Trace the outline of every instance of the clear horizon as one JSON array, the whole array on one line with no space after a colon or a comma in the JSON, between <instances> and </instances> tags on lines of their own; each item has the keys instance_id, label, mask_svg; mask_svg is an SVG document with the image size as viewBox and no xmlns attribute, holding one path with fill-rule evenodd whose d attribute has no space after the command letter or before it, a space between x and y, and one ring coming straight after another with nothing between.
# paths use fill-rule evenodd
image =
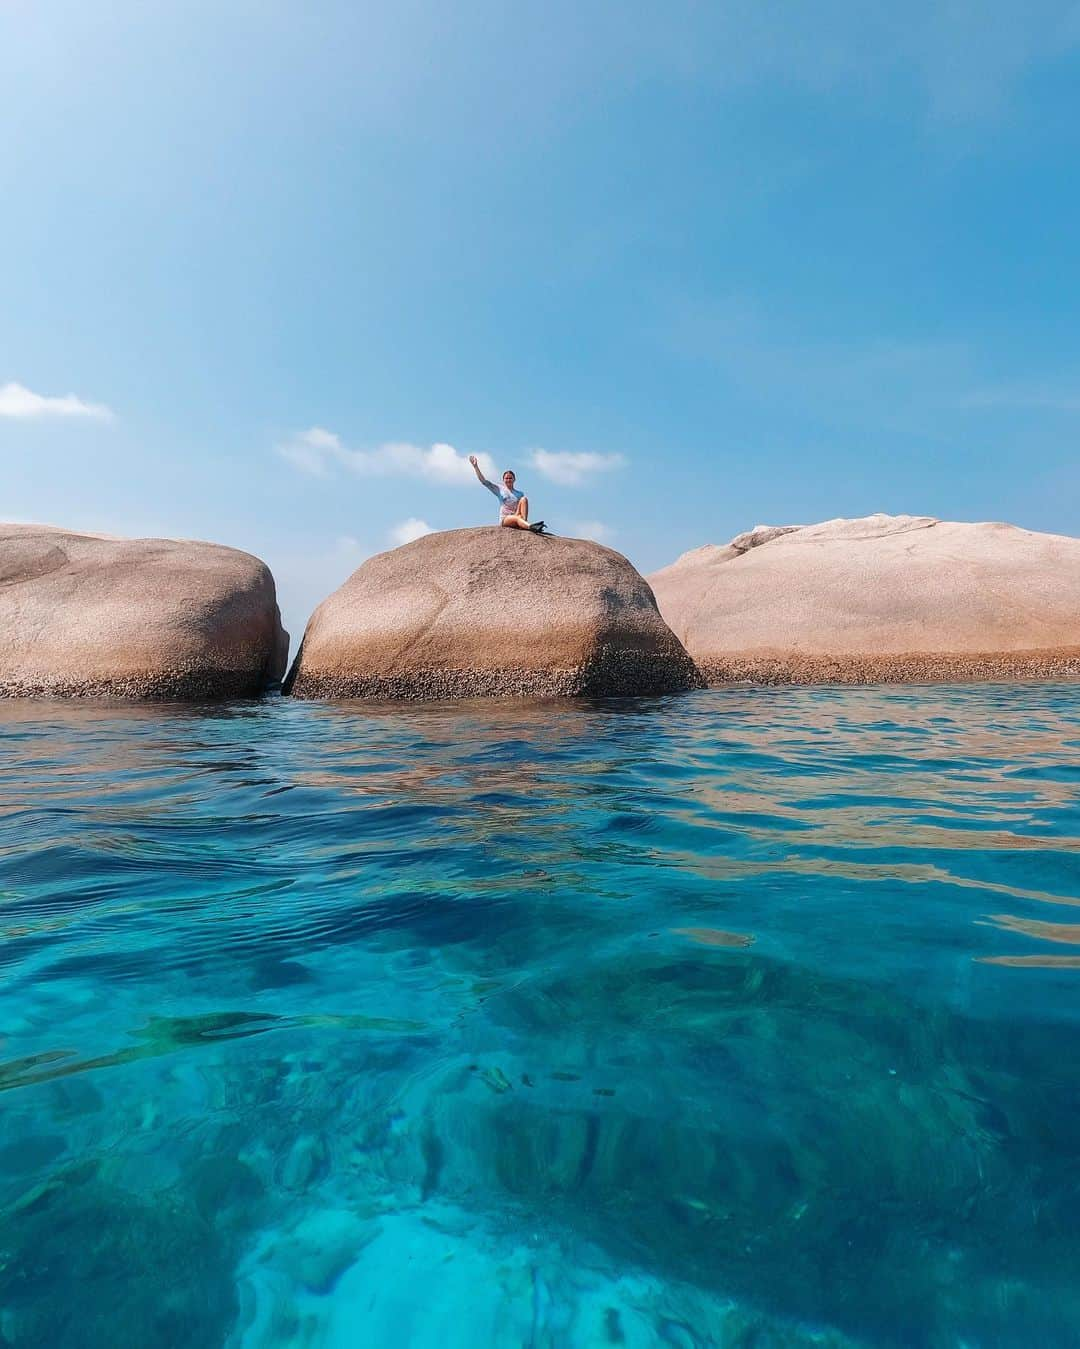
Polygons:
<instances>
[{"instance_id":1,"label":"clear horizon","mask_svg":"<svg viewBox=\"0 0 1080 1349\"><path fill-rule=\"evenodd\" d=\"M253 551L273 567L294 646L310 609L364 558L420 531L490 522L494 509L465 462L477 452L491 473L513 466L534 507L557 531L598 537L646 571L759 523L801 523L878 511L1006 521L1050 532L1080 534L1075 439L1080 407L1080 344L1075 82L1080 64L1080 4L820 5L813 15L777 4L643 5L400 5L205 3L163 8L119 0L106 15L69 3L14 1L0 10L0 181L6 302L0 307L0 448L7 471L3 519L34 519L98 532L207 538Z\"/></svg>"}]
</instances>

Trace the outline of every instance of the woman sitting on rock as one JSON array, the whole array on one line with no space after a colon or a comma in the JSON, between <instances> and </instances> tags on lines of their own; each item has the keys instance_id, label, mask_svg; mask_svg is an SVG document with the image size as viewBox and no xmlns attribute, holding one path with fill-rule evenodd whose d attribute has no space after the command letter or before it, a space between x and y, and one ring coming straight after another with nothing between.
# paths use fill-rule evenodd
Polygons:
<instances>
[{"instance_id":1,"label":"woman sitting on rock","mask_svg":"<svg viewBox=\"0 0 1080 1349\"><path fill-rule=\"evenodd\" d=\"M521 492L515 489L515 474L509 469L503 473L501 486L491 482L483 476L476 455L470 455L469 460L480 482L500 500L500 526L529 530L538 533L544 533L545 527L544 520L533 523L528 522L528 498Z\"/></svg>"}]
</instances>

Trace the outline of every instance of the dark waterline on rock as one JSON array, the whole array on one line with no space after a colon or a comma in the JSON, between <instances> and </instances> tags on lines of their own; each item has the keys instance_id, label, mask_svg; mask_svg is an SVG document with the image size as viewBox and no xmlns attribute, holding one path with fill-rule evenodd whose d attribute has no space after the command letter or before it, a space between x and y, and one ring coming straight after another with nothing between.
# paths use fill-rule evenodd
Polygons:
<instances>
[{"instance_id":1,"label":"dark waterline on rock","mask_svg":"<svg viewBox=\"0 0 1080 1349\"><path fill-rule=\"evenodd\" d=\"M629 702L509 703L380 707L272 701L203 707L0 704L0 1100L0 1345L167 1346L805 1345L1074 1345L1080 1342L1080 1065L1080 707L1074 687L991 686L878 689L734 689Z\"/></svg>"}]
</instances>

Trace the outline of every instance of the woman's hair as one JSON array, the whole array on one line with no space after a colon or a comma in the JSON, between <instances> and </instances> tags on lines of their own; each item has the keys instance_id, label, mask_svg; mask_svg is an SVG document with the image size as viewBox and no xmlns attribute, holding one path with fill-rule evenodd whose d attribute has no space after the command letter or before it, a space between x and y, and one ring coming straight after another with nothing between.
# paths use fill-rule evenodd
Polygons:
<instances>
[{"instance_id":1,"label":"woman's hair","mask_svg":"<svg viewBox=\"0 0 1080 1349\"><path fill-rule=\"evenodd\" d=\"M516 478L516 474L513 469L508 468L504 470L503 476L505 477L508 474Z\"/></svg>"}]
</instances>

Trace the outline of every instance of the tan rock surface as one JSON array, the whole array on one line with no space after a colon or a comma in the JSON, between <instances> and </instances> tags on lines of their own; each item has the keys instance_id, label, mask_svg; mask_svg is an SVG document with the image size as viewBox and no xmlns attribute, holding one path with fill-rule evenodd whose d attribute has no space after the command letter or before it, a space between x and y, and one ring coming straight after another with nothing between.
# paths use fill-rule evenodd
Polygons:
<instances>
[{"instance_id":1,"label":"tan rock surface","mask_svg":"<svg viewBox=\"0 0 1080 1349\"><path fill-rule=\"evenodd\" d=\"M615 695L679 691L699 682L691 660L660 617L650 587L622 555L594 543L492 527L435 533L367 560L312 616L285 689L301 697L352 697L417 699L512 695Z\"/></svg>"},{"instance_id":2,"label":"tan rock surface","mask_svg":"<svg viewBox=\"0 0 1080 1349\"><path fill-rule=\"evenodd\" d=\"M806 683L1080 678L1080 539L1033 532L1002 523L953 523L926 517L877 515L781 529L760 526L723 547L710 545L690 552L650 577L661 611L711 683L735 680Z\"/></svg>"},{"instance_id":3,"label":"tan rock surface","mask_svg":"<svg viewBox=\"0 0 1080 1349\"><path fill-rule=\"evenodd\" d=\"M273 578L265 565L249 554L211 543L154 539L131 540L72 532L47 526L0 524L0 697L112 695L135 698L183 698L253 695L284 674L289 638L281 627Z\"/></svg>"}]
</instances>

